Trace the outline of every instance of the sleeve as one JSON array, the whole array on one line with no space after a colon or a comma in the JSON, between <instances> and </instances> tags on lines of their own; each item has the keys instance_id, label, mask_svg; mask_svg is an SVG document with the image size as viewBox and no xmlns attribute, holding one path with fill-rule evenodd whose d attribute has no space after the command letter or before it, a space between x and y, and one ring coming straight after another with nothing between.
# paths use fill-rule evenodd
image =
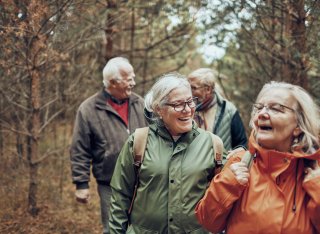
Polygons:
<instances>
[{"instance_id":1,"label":"sleeve","mask_svg":"<svg viewBox=\"0 0 320 234\"><path fill-rule=\"evenodd\" d=\"M310 199L307 204L307 211L311 220L311 222L316 230L317 230L317 233L320 233L320 197L319 193L320 189L320 177L318 176L308 181L303 183L303 187L307 193L310 197Z\"/></svg>"},{"instance_id":2,"label":"sleeve","mask_svg":"<svg viewBox=\"0 0 320 234\"><path fill-rule=\"evenodd\" d=\"M110 226L110 233L125 233L127 229L129 219L128 212L131 202L133 196L136 176L134 165L133 154L133 150L132 148L133 144L133 140L132 134L124 145L119 155L112 178L110 186L111 186L112 192L110 208L110 218L109 222Z\"/></svg>"},{"instance_id":3,"label":"sleeve","mask_svg":"<svg viewBox=\"0 0 320 234\"><path fill-rule=\"evenodd\" d=\"M214 177L209 186L204 196L198 203L195 209L195 213L198 220L201 225L211 232L215 233L223 231L225 228L227 223L227 219L232 208L234 203L241 197L242 193L247 186L239 184L236 179L233 173L229 168L232 163L241 161L239 157L235 158L230 158L221 172Z\"/></svg>"},{"instance_id":4,"label":"sleeve","mask_svg":"<svg viewBox=\"0 0 320 234\"><path fill-rule=\"evenodd\" d=\"M236 111L232 119L231 126L232 147L233 148L234 148L240 145L243 146L247 147L247 141L246 132L242 121L238 111Z\"/></svg>"},{"instance_id":5,"label":"sleeve","mask_svg":"<svg viewBox=\"0 0 320 234\"><path fill-rule=\"evenodd\" d=\"M73 135L72 142L70 149L70 156L72 176L73 183L77 184L77 187L81 185L81 188L88 188L88 182L90 179L90 170L92 158L90 147L91 143L90 136L90 130L88 125L88 121L84 118L83 113L79 107L76 118Z\"/></svg>"}]
</instances>

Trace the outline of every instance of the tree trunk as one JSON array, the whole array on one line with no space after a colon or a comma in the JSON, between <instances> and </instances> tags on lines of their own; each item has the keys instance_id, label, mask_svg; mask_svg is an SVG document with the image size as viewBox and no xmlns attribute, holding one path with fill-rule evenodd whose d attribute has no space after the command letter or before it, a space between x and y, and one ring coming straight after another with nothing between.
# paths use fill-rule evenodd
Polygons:
<instances>
[{"instance_id":1,"label":"tree trunk","mask_svg":"<svg viewBox=\"0 0 320 234\"><path fill-rule=\"evenodd\" d=\"M296 73L294 74L296 78L295 80L295 84L299 85L306 89L308 85L307 72L309 68L309 59L307 55L307 51L306 42L307 41L306 34L306 28L305 21L306 15L304 7L306 1L302 0L291 1L291 6L293 10L294 14L291 18L292 18L292 27L293 49L292 60L293 60L295 65L296 65L295 69Z\"/></svg>"},{"instance_id":2,"label":"tree trunk","mask_svg":"<svg viewBox=\"0 0 320 234\"><path fill-rule=\"evenodd\" d=\"M135 28L135 17L134 4L134 0L133 1L132 5L131 20L131 31L130 48L130 58L129 58L132 65L133 61L134 48L134 44Z\"/></svg>"},{"instance_id":3,"label":"tree trunk","mask_svg":"<svg viewBox=\"0 0 320 234\"><path fill-rule=\"evenodd\" d=\"M287 11L283 10L282 12L281 10L282 17L284 21L281 25L281 33L282 31L281 38L281 46L282 62L283 60L281 71L282 69L282 75L281 80L288 82L292 80L291 74L290 61L289 49L290 39L291 32L290 34L291 26L291 21L289 13Z\"/></svg>"},{"instance_id":4,"label":"tree trunk","mask_svg":"<svg viewBox=\"0 0 320 234\"><path fill-rule=\"evenodd\" d=\"M117 6L117 5L114 1L110 0L106 2L108 2L108 10L106 23L105 36L106 41L105 52L105 60L108 61L113 57L113 37L115 24L116 18L115 13L114 13Z\"/></svg>"},{"instance_id":5,"label":"tree trunk","mask_svg":"<svg viewBox=\"0 0 320 234\"><path fill-rule=\"evenodd\" d=\"M3 128L1 123L0 126L0 158L3 159L4 153L4 145ZM4 102L2 98L0 100L0 109L3 110Z\"/></svg>"},{"instance_id":6,"label":"tree trunk","mask_svg":"<svg viewBox=\"0 0 320 234\"><path fill-rule=\"evenodd\" d=\"M308 83L307 76L307 72L309 68L308 64L309 60L307 56L307 52L306 41L307 41L306 34L305 16L306 14L304 8L304 0L298 0L294 1L285 1L284 24L285 30L284 34L285 42L284 40L285 47L283 53L285 62L283 72L285 81L302 86L302 87L307 88Z\"/></svg>"},{"instance_id":7,"label":"tree trunk","mask_svg":"<svg viewBox=\"0 0 320 234\"><path fill-rule=\"evenodd\" d=\"M29 173L30 178L29 184L28 205L28 209L29 213L33 216L37 215L39 210L37 206L37 201L38 179L38 163L34 163L38 158L38 145L40 125L40 77L39 72L36 67L32 67L30 72L31 84L30 90L31 96L31 107L32 111L30 120L29 124L29 128L31 135L28 139L28 151ZM37 41L33 42L37 44Z\"/></svg>"}]
</instances>

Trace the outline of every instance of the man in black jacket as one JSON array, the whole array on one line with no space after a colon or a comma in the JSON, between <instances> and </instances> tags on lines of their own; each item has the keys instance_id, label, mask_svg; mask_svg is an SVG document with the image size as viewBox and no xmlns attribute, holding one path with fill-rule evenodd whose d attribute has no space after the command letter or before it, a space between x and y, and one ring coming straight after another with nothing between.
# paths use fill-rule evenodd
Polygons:
<instances>
[{"instance_id":1,"label":"man in black jacket","mask_svg":"<svg viewBox=\"0 0 320 234\"><path fill-rule=\"evenodd\" d=\"M90 171L91 167L94 176L97 182L100 200L102 224L104 229L102 233L109 233L109 218L108 214L111 194L110 182L118 155L124 143L128 137L136 128L143 127L147 125L144 115L144 106L143 99L131 91L135 84L135 76L133 68L127 59L121 57L117 57L108 61L103 70L103 81L104 87L101 91L90 97L81 104L77 112L70 154L73 184L77 185L75 195L78 202L87 203L90 197L89 188Z\"/></svg>"}]
</instances>

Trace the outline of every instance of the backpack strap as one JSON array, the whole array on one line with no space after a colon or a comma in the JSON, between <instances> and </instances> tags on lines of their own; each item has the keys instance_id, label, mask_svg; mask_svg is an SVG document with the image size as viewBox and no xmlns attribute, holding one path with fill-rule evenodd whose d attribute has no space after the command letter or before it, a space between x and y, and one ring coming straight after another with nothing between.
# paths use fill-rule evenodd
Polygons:
<instances>
[{"instance_id":1,"label":"backpack strap","mask_svg":"<svg viewBox=\"0 0 320 234\"><path fill-rule=\"evenodd\" d=\"M139 183L139 178L140 168L143 161L146 146L148 137L149 127L146 127L142 128L138 128L135 130L133 144L133 149L134 163L136 175L135 185L134 187L134 191L131 202L128 212L129 216L130 216L133 206L133 205L136 195Z\"/></svg>"},{"instance_id":2,"label":"backpack strap","mask_svg":"<svg viewBox=\"0 0 320 234\"><path fill-rule=\"evenodd\" d=\"M250 170L251 166L252 166L253 160L256 156L255 153L253 156L249 150L247 150L244 154L241 160L241 162L244 162L249 170Z\"/></svg>"},{"instance_id":3,"label":"backpack strap","mask_svg":"<svg viewBox=\"0 0 320 234\"><path fill-rule=\"evenodd\" d=\"M210 132L209 132L212 139L214 151L215 155L214 156L215 169L214 170L214 175L218 174L222 169L223 165L223 156L224 146L222 140L216 135Z\"/></svg>"},{"instance_id":4,"label":"backpack strap","mask_svg":"<svg viewBox=\"0 0 320 234\"><path fill-rule=\"evenodd\" d=\"M144 154L147 142L149 127L144 127L142 128L137 128L135 131L133 145L134 163L134 165L137 167L138 171L143 161Z\"/></svg>"}]
</instances>

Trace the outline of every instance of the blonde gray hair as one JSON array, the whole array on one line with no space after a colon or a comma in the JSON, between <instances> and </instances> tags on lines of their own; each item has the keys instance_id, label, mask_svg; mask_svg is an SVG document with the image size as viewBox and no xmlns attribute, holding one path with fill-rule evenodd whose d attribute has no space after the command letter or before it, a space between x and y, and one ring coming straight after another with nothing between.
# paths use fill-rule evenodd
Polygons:
<instances>
[{"instance_id":1,"label":"blonde gray hair","mask_svg":"<svg viewBox=\"0 0 320 234\"><path fill-rule=\"evenodd\" d=\"M298 107L296 111L295 111L297 119L298 125L302 132L298 137L298 142L292 144L292 149L296 148L300 148L306 153L311 153L315 150L319 148L319 144L320 123L319 118L320 120L319 108L312 98L306 90L299 86L284 82L272 81L264 85L257 97L257 102L263 96L270 92L273 89L281 89L289 91L290 93L298 103ZM253 122L254 110L251 114L250 126L255 130Z\"/></svg>"},{"instance_id":2,"label":"blonde gray hair","mask_svg":"<svg viewBox=\"0 0 320 234\"><path fill-rule=\"evenodd\" d=\"M162 108L164 105L168 100L168 95L174 90L182 86L184 86L191 90L191 89L190 85L185 76L180 75L182 74L176 73L171 73L163 75L157 81L151 88L147 94L146 94L144 99L145 107L148 112L152 113L153 119L151 119L156 121L159 120L159 116L157 112L157 108Z\"/></svg>"}]
</instances>

